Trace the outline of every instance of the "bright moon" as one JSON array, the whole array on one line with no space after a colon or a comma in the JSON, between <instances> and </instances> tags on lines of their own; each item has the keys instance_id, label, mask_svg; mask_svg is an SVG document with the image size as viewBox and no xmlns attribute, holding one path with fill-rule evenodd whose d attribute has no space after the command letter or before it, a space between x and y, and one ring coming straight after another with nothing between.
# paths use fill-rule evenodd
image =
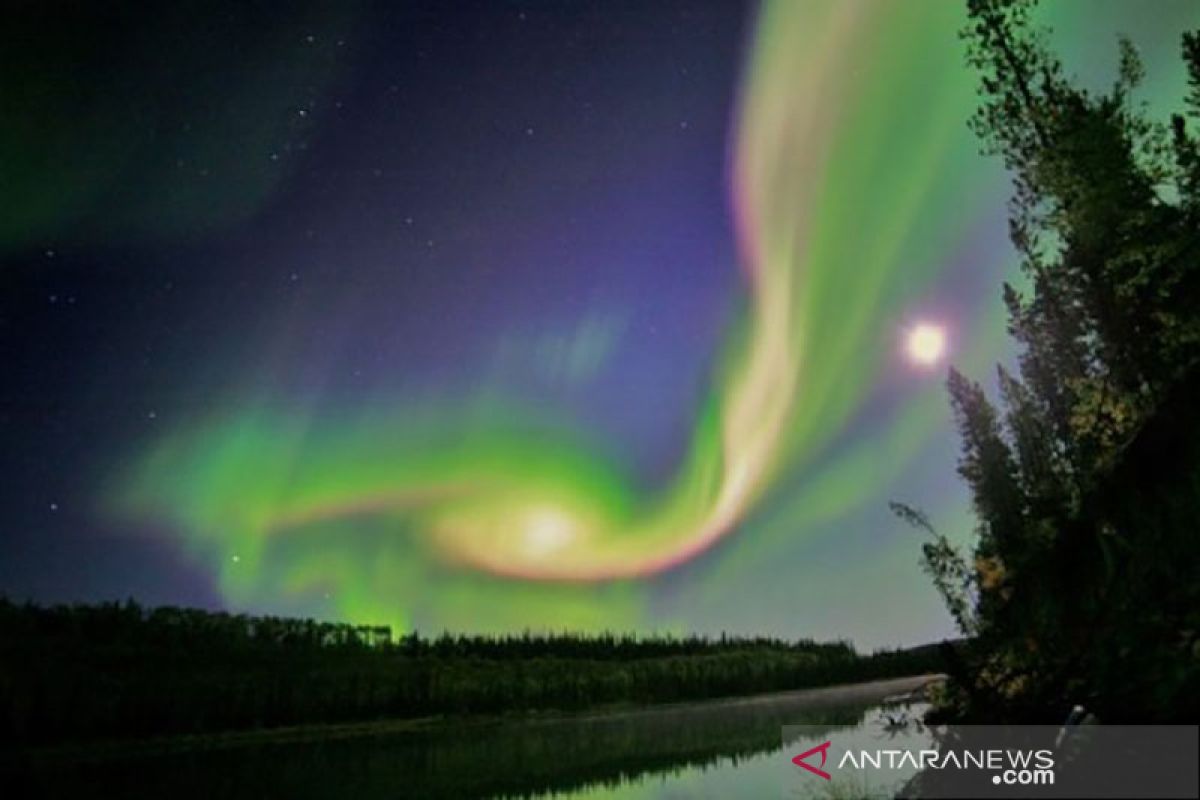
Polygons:
<instances>
[{"instance_id":1,"label":"bright moon","mask_svg":"<svg viewBox=\"0 0 1200 800\"><path fill-rule=\"evenodd\" d=\"M941 361L946 349L946 336L944 328L930 323L920 323L909 331L907 342L907 352L911 361L922 366L932 366Z\"/></svg>"}]
</instances>

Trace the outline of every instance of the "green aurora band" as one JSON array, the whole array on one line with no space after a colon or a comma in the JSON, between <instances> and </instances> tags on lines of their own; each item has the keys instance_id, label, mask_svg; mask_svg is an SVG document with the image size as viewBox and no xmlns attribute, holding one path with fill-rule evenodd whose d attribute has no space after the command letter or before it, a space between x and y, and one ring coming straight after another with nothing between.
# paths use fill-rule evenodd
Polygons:
<instances>
[{"instance_id":1,"label":"green aurora band","mask_svg":"<svg viewBox=\"0 0 1200 800\"><path fill-rule=\"evenodd\" d=\"M804 535L808 526L842 518L866 501L877 502L946 425L947 415L936 380L905 384L894 376L898 331L948 269L971 254L972 264L1002 264L1004 252L977 253L976 240L1002 226L1003 176L979 156L964 123L974 104L974 77L964 66L955 33L963 21L958 3L779 2L762 7L739 101L730 180L747 297L722 351L674 479L653 491L641 491L625 466L568 424L547 424L487 391L456 406L394 402L336 417L284 409L282 403L243 401L155 444L114 481L106 499L111 512L159 524L182 538L191 554L213 565L222 595L235 606L285 597L327 598L326 612L410 628L415 619L475 629L564 626L590 628L632 625L643 617L648 578L689 561L727 535L737 538L726 567L761 556L778 537ZM960 342L955 359L971 370L1001 355L1003 323L995 305L946 320ZM1052 26L1083 15L1082 5L1052 7ZM883 392L887 412L849 428Z\"/></svg>"}]
</instances>

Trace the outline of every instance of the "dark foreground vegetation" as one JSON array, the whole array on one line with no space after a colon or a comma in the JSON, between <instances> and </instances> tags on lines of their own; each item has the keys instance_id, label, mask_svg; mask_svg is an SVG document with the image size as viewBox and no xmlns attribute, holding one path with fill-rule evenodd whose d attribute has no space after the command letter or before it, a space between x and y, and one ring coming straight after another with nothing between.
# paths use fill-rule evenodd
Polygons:
<instances>
[{"instance_id":1,"label":"dark foreground vegetation","mask_svg":"<svg viewBox=\"0 0 1200 800\"><path fill-rule=\"evenodd\" d=\"M225 614L178 608L144 609L133 603L46 608L0 602L0 742L17 747L93 739L205 733L318 723L551 710L579 710L606 704L649 704L751 694L938 671L941 667L934 647L860 655L847 643L786 642L775 639L553 635L492 637L443 636L431 640L412 634L393 639L387 628Z\"/></svg>"},{"instance_id":2,"label":"dark foreground vegetation","mask_svg":"<svg viewBox=\"0 0 1200 800\"><path fill-rule=\"evenodd\" d=\"M981 72L981 106L973 122L989 153L1002 156L1016 183L1009 226L1029 288L1004 287L1011 333L1021 348L1017 375L999 370L1000 404L993 404L981 386L952 371L949 386L964 445L959 471L972 490L978 524L970 553L960 552L918 512L898 504L897 512L932 535L924 562L971 645L951 663L952 690L941 710L946 716L975 721L1024 720L1060 722L1073 705L1081 704L1105 721L1200 721L1200 31L1181 35L1181 49L1191 88L1168 123L1150 119L1134 98L1143 70L1132 47L1122 42L1117 80L1106 94L1091 93L1073 84L1031 20L1028 0L969 0L970 20L964 32L971 65Z\"/></svg>"}]
</instances>

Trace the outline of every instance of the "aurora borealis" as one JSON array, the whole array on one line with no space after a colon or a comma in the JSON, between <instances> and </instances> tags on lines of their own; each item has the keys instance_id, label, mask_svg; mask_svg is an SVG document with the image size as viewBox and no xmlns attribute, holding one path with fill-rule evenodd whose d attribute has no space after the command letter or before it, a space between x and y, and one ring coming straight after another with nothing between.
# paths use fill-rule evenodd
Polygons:
<instances>
[{"instance_id":1,"label":"aurora borealis","mask_svg":"<svg viewBox=\"0 0 1200 800\"><path fill-rule=\"evenodd\" d=\"M157 127L150 151L93 159L100 167L48 183L1 239L41 309L64 258L106 262L100 275L135 288L94 314L136 309L92 345L86 389L51 380L39 391L133 416L103 437L78 424L55 458L89 444L68 492L27 487L22 526L69 505L84 520L170 552L228 607L306 613L430 630L611 629L747 630L892 644L924 640L950 628L917 565L918 539L886 515L892 497L921 504L955 537L968 534L965 497L953 474L955 441L938 374L904 361L904 330L929 317L947 326L950 361L977 375L1006 354L998 284L1015 273L1004 222L1005 179L966 130L975 88L955 34L964 16L957 3L777 2L751 8L676 3L584 12L538 5L399 12L367 7L334 20L311 14L282 22L244 59L267 103L228 99L215 79L191 100L234 111L235 125L215 110L183 131L179 106L160 112L189 154L179 158ZM1147 101L1181 93L1174 32L1200 21L1192 4L1163 2L1153 17L1115 3L1059 2L1045 10L1073 71L1111 80L1118 29L1131 35L1148 63ZM146 338L175 342L141 381L156 401L131 401L105 361L126 364ZM165 172L217 152L202 189L173 190ZM151 114L103 117L89 131L107 143ZM160 313L137 312L156 295L188 286L193 295ZM30 578L0 575L19 588L55 585L44 556ZM107 565L91 592L122 595L120 565ZM6 154L34 147L37 131L10 135ZM51 143L79 154L83 134L69 129ZM143 89L138 64L122 76Z\"/></svg>"}]
</instances>

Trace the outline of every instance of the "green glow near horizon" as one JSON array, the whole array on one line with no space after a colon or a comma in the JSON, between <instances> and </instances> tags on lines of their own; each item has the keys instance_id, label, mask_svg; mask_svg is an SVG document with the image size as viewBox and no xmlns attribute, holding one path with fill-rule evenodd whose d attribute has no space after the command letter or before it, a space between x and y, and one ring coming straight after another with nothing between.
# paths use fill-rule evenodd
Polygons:
<instances>
[{"instance_id":1,"label":"green glow near horizon","mask_svg":"<svg viewBox=\"0 0 1200 800\"><path fill-rule=\"evenodd\" d=\"M889 486L912 464L947 417L939 386L895 376L898 335L936 282L968 256L995 264L1005 253L973 254L972 243L984 226L1000 224L1004 185L995 165L980 158L964 124L974 104L974 77L965 69L955 33L963 21L957 4L778 1L762 9L740 96L731 187L747 293L744 311L729 333L674 479L652 492L637 486L629 468L582 432L541 420L486 392L452 406L399 401L337 418L285 409L280 402L245 403L165 437L113 486L108 501L117 513L163 524L214 567L221 592L234 605L282 596L329 598L320 604L343 617L409 626L417 618L464 630L629 627L643 622L649 578L692 559L726 535L738 541L723 562L731 573L813 524L842 518L865 501L883 503ZM953 309L954 359L983 364L999 354L1004 329L990 309ZM587 373L611 346L612 328L581 326L581 345L556 355L571 375ZM887 411L850 429L868 401L883 399Z\"/></svg>"}]
</instances>

